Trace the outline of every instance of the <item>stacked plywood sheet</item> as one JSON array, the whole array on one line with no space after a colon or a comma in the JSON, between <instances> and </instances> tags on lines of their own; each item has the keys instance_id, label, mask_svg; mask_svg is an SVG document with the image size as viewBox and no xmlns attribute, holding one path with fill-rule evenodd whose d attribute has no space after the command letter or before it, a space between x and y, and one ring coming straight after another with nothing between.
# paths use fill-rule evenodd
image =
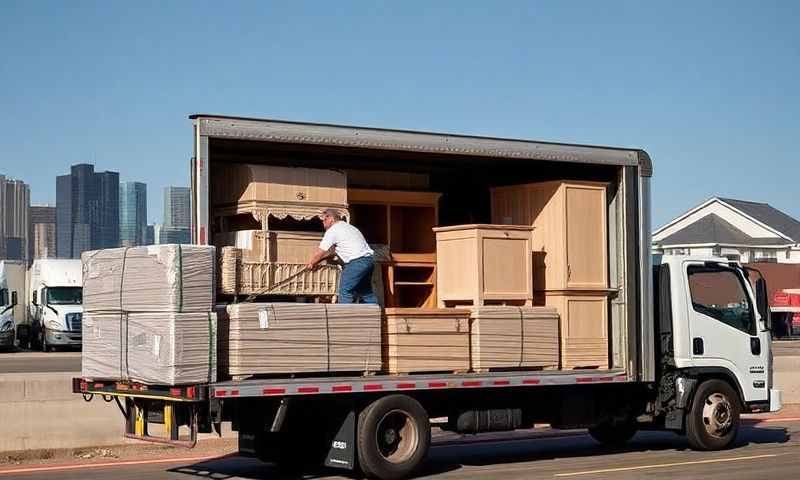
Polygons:
<instances>
[{"instance_id":1,"label":"stacked plywood sheet","mask_svg":"<svg viewBox=\"0 0 800 480\"><path fill-rule=\"evenodd\" d=\"M454 371L465 371L469 369L469 310L414 308L386 308L385 313L385 321L383 353L385 366L389 373L404 373Z\"/></svg>"},{"instance_id":2,"label":"stacked plywood sheet","mask_svg":"<svg viewBox=\"0 0 800 480\"><path fill-rule=\"evenodd\" d=\"M543 307L485 306L471 308L470 332L471 354L471 369L481 371L492 369L528 368L557 368L559 364L559 316L555 309Z\"/></svg>"},{"instance_id":3,"label":"stacked plywood sheet","mask_svg":"<svg viewBox=\"0 0 800 480\"><path fill-rule=\"evenodd\" d=\"M85 252L82 258L84 267L84 300L82 374L85 378L114 379L152 384L173 385L216 381L216 315L212 312L214 288L214 247L175 245L160 245L148 247L124 248Z\"/></svg>"},{"instance_id":4,"label":"stacked plywood sheet","mask_svg":"<svg viewBox=\"0 0 800 480\"><path fill-rule=\"evenodd\" d=\"M381 370L380 332L381 323L380 308L376 305L359 305L296 303L241 303L228 306L220 322L223 339L220 356L221 368L231 376L271 375L309 372L368 372Z\"/></svg>"},{"instance_id":5,"label":"stacked plywood sheet","mask_svg":"<svg viewBox=\"0 0 800 480\"><path fill-rule=\"evenodd\" d=\"M214 274L215 248L211 246L181 245L157 245L131 248L118 248L85 252L82 256L83 266L83 305L85 311L180 312L209 312L214 300Z\"/></svg>"},{"instance_id":6,"label":"stacked plywood sheet","mask_svg":"<svg viewBox=\"0 0 800 480\"><path fill-rule=\"evenodd\" d=\"M215 313L209 312L178 313L174 312L153 313L97 312L84 312L83 317L82 377L94 379L119 379L150 384L163 384L172 385L211 382L216 380L217 353L216 344L217 321Z\"/></svg>"}]
</instances>

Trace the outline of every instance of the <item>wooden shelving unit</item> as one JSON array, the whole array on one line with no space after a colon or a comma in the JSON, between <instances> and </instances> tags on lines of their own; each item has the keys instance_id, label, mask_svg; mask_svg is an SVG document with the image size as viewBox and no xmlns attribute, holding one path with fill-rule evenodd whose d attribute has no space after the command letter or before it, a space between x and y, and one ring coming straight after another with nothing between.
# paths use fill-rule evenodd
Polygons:
<instances>
[{"instance_id":1,"label":"wooden shelving unit","mask_svg":"<svg viewBox=\"0 0 800 480\"><path fill-rule=\"evenodd\" d=\"M441 193L427 192L363 189L348 189L348 203L352 216L351 223L363 233L368 243L388 245L392 260L382 265L385 290L385 302L387 307L436 307L436 244L433 229L438 223L438 203Z\"/></svg>"}]
</instances>

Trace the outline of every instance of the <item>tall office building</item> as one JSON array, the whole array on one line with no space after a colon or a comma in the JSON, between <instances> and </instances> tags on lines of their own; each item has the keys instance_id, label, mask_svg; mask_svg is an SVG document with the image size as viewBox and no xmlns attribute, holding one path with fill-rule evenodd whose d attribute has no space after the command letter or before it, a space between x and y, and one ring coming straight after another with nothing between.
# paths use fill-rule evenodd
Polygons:
<instances>
[{"instance_id":1,"label":"tall office building","mask_svg":"<svg viewBox=\"0 0 800 480\"><path fill-rule=\"evenodd\" d=\"M28 231L30 196L29 186L22 181L7 179L4 175L0 175L0 259L28 261Z\"/></svg>"},{"instance_id":2,"label":"tall office building","mask_svg":"<svg viewBox=\"0 0 800 480\"><path fill-rule=\"evenodd\" d=\"M32 205L30 208L29 251L29 261L42 258L52 258L56 257L56 207L45 205Z\"/></svg>"},{"instance_id":3,"label":"tall office building","mask_svg":"<svg viewBox=\"0 0 800 480\"><path fill-rule=\"evenodd\" d=\"M191 202L190 189L187 187L179 187L172 186L164 188L164 225L170 227L185 228L189 229L191 226Z\"/></svg>"},{"instance_id":4,"label":"tall office building","mask_svg":"<svg viewBox=\"0 0 800 480\"><path fill-rule=\"evenodd\" d=\"M120 233L119 233L121 245L127 247L146 245L147 221L147 211L146 184L139 182L122 182L119 187L119 219Z\"/></svg>"},{"instance_id":5,"label":"tall office building","mask_svg":"<svg viewBox=\"0 0 800 480\"><path fill-rule=\"evenodd\" d=\"M186 244L191 243L191 202L190 189L187 187L177 187L172 186L164 188L164 224L160 226L157 236L157 243L162 244Z\"/></svg>"},{"instance_id":6,"label":"tall office building","mask_svg":"<svg viewBox=\"0 0 800 480\"><path fill-rule=\"evenodd\" d=\"M156 244L155 235L155 229L156 225L147 225L146 230L145 237L145 241L144 245L152 245Z\"/></svg>"},{"instance_id":7,"label":"tall office building","mask_svg":"<svg viewBox=\"0 0 800 480\"><path fill-rule=\"evenodd\" d=\"M57 192L56 220L57 254L58 258L79 258L81 253L86 250L119 247L119 174L115 172L95 172L92 164L72 165L70 174L57 177L56 188Z\"/></svg>"}]
</instances>

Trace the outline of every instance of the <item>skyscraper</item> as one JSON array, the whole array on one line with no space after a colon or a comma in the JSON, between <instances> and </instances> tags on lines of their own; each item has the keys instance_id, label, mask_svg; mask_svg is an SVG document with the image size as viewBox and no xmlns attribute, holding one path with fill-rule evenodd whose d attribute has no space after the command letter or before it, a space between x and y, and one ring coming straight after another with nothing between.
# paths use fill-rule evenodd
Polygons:
<instances>
[{"instance_id":1,"label":"skyscraper","mask_svg":"<svg viewBox=\"0 0 800 480\"><path fill-rule=\"evenodd\" d=\"M57 177L56 187L57 191L56 221L57 253L59 258L79 258L82 251L93 249L119 247L119 174L115 172L95 172L92 164L72 165L70 174Z\"/></svg>"},{"instance_id":2,"label":"skyscraper","mask_svg":"<svg viewBox=\"0 0 800 480\"><path fill-rule=\"evenodd\" d=\"M191 226L191 204L190 189L187 187L179 187L172 186L164 188L164 225L170 227L184 228L189 229Z\"/></svg>"},{"instance_id":3,"label":"skyscraper","mask_svg":"<svg viewBox=\"0 0 800 480\"><path fill-rule=\"evenodd\" d=\"M119 188L119 219L120 233L119 233L121 245L128 247L133 246L146 245L147 213L146 184L139 182L122 182Z\"/></svg>"},{"instance_id":4,"label":"skyscraper","mask_svg":"<svg viewBox=\"0 0 800 480\"><path fill-rule=\"evenodd\" d=\"M42 205L31 205L30 210L29 249L29 262L42 258L52 258L56 257L56 209L54 206Z\"/></svg>"},{"instance_id":5,"label":"skyscraper","mask_svg":"<svg viewBox=\"0 0 800 480\"><path fill-rule=\"evenodd\" d=\"M30 195L29 186L22 181L7 179L4 175L0 175L0 259L22 260L28 261L28 230Z\"/></svg>"},{"instance_id":6,"label":"skyscraper","mask_svg":"<svg viewBox=\"0 0 800 480\"><path fill-rule=\"evenodd\" d=\"M157 240L159 244L186 244L191 243L191 202L190 189L187 187L177 187L172 186L164 188L164 224L161 226L157 235Z\"/></svg>"},{"instance_id":7,"label":"skyscraper","mask_svg":"<svg viewBox=\"0 0 800 480\"><path fill-rule=\"evenodd\" d=\"M155 225L150 224L152 225L147 225L146 229L145 240L145 245L152 245L156 244L155 235Z\"/></svg>"}]
</instances>

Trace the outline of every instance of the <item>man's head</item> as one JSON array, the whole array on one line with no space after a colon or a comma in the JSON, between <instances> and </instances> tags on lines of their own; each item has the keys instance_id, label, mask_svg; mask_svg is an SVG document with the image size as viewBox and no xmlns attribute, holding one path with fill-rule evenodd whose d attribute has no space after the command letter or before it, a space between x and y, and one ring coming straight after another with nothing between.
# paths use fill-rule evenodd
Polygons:
<instances>
[{"instance_id":1,"label":"man's head","mask_svg":"<svg viewBox=\"0 0 800 480\"><path fill-rule=\"evenodd\" d=\"M328 229L337 222L341 220L341 215L338 210L334 209L326 209L322 211L321 216L323 223L325 229Z\"/></svg>"}]
</instances>

